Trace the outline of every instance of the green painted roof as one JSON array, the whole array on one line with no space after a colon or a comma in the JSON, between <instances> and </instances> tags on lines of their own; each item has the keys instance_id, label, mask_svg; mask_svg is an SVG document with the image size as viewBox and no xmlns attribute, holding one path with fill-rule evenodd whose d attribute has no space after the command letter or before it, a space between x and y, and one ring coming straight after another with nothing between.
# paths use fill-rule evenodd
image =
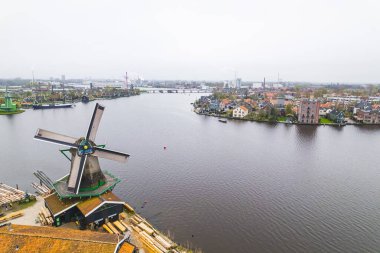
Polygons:
<instances>
[{"instance_id":1,"label":"green painted roof","mask_svg":"<svg viewBox=\"0 0 380 253\"><path fill-rule=\"evenodd\" d=\"M56 191L60 198L78 198L87 197L98 196L104 193L113 189L117 183L119 183L121 180L113 175L107 171L103 171L103 173L106 178L106 183L98 187L91 189L84 189L80 190L78 194L75 194L69 191L68 192L67 185L68 175L58 181L56 181L53 185Z\"/></svg>"}]
</instances>

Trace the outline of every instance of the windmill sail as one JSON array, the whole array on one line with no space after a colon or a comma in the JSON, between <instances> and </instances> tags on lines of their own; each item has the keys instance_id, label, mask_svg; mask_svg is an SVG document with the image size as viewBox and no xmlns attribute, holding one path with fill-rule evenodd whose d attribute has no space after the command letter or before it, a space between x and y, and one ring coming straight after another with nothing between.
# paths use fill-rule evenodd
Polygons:
<instances>
[{"instance_id":1,"label":"windmill sail","mask_svg":"<svg viewBox=\"0 0 380 253\"><path fill-rule=\"evenodd\" d=\"M95 156L102 158L103 158L120 162L126 162L128 157L129 157L129 154L122 153L117 151L114 151L102 148L96 147L95 148L94 147L95 151L92 155Z\"/></svg>"},{"instance_id":2,"label":"windmill sail","mask_svg":"<svg viewBox=\"0 0 380 253\"><path fill-rule=\"evenodd\" d=\"M87 155L81 156L77 155L76 154L72 160L71 170L68 182L68 189L73 192L77 194L79 192L80 184L83 174L83 173L87 158Z\"/></svg>"},{"instance_id":3,"label":"windmill sail","mask_svg":"<svg viewBox=\"0 0 380 253\"><path fill-rule=\"evenodd\" d=\"M33 137L36 139L49 142L56 143L56 144L68 146L72 147L76 147L79 145L75 144L77 138L72 137L60 134L45 130L41 129L38 129L36 135Z\"/></svg>"},{"instance_id":4,"label":"windmill sail","mask_svg":"<svg viewBox=\"0 0 380 253\"><path fill-rule=\"evenodd\" d=\"M94 141L96 136L97 132L105 107L99 104L96 104L96 106L91 120L89 128L87 133L86 138L88 140Z\"/></svg>"}]
</instances>

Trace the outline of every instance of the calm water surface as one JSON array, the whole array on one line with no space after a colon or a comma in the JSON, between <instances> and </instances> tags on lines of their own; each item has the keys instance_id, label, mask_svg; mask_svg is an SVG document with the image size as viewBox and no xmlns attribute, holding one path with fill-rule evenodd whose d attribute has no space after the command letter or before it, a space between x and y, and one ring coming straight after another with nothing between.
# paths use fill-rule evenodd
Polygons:
<instances>
[{"instance_id":1,"label":"calm water surface","mask_svg":"<svg viewBox=\"0 0 380 253\"><path fill-rule=\"evenodd\" d=\"M226 124L218 122L216 118L209 118L192 113L190 104L200 94L147 94L136 97L102 101L106 108L98 133L97 144L106 143L109 148L130 153L131 157L127 165L101 160L102 167L123 179L114 191L161 230L170 232L178 242L201 248L207 253L238 252L380 252L380 129L348 126L343 128L276 125L248 122L230 121ZM12 185L19 184L22 188L32 190L29 183L36 181L32 174L36 169L43 170L55 180L69 172L69 162L58 152L59 146L32 140L38 127L74 136L84 136L95 104L90 103L86 105L79 104L73 109L34 111L30 110L20 115L0 116L1 164L0 181ZM145 200L147 205L141 208Z\"/></svg>"}]
</instances>

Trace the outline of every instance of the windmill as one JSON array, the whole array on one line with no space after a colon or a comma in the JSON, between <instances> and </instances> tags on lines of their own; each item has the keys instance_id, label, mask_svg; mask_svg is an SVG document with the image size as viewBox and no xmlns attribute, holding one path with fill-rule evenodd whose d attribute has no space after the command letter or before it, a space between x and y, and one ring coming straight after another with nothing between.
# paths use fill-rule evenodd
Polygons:
<instances>
[{"instance_id":1,"label":"windmill","mask_svg":"<svg viewBox=\"0 0 380 253\"><path fill-rule=\"evenodd\" d=\"M95 140L98 129L105 107L97 103L95 107L86 136L80 138L76 138L64 135L41 129L38 129L34 138L38 140L45 141L69 147L71 155L71 167L69 175L65 179L63 183L57 185L56 189L59 194L71 193L76 195L85 191L90 192L107 185L107 181L111 181L108 176L105 176L100 167L98 158L103 158L120 162L125 162L129 156L128 154L106 149L95 144Z\"/></svg>"}]
</instances>

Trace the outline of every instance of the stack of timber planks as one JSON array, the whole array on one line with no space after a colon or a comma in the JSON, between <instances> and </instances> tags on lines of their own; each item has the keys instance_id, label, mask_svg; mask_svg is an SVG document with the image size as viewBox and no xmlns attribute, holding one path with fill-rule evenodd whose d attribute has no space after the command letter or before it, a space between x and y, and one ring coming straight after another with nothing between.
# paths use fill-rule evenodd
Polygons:
<instances>
[{"instance_id":1,"label":"stack of timber planks","mask_svg":"<svg viewBox=\"0 0 380 253\"><path fill-rule=\"evenodd\" d=\"M25 197L25 192L22 191L7 185L2 183L0 183L0 205L6 204L19 201L24 199Z\"/></svg>"},{"instance_id":2,"label":"stack of timber planks","mask_svg":"<svg viewBox=\"0 0 380 253\"><path fill-rule=\"evenodd\" d=\"M130 218L132 225L132 229L139 234L141 240L148 248L154 252L163 253L174 252L178 252L174 249L178 246L168 238L154 229L152 225L150 224L140 216L137 214Z\"/></svg>"},{"instance_id":3,"label":"stack of timber planks","mask_svg":"<svg viewBox=\"0 0 380 253\"><path fill-rule=\"evenodd\" d=\"M119 222L117 219L117 221L110 223L112 222L108 222L102 225L102 226L108 233L113 234L123 234L127 232L128 230L127 226L124 222L120 220Z\"/></svg>"},{"instance_id":4,"label":"stack of timber planks","mask_svg":"<svg viewBox=\"0 0 380 253\"><path fill-rule=\"evenodd\" d=\"M31 184L34 189L36 189L36 190L40 195L44 196L49 195L52 191L52 190L48 188L45 184L39 184L41 185L34 183Z\"/></svg>"},{"instance_id":5,"label":"stack of timber planks","mask_svg":"<svg viewBox=\"0 0 380 253\"><path fill-rule=\"evenodd\" d=\"M41 225L45 226L52 225L54 221L52 216L48 209L45 207L41 207L41 209L39 213L39 218L38 216Z\"/></svg>"},{"instance_id":6,"label":"stack of timber planks","mask_svg":"<svg viewBox=\"0 0 380 253\"><path fill-rule=\"evenodd\" d=\"M18 212L14 212L4 216L0 218L0 223L1 223L12 220L13 219L15 219L19 217L23 216L23 212L21 211L16 211Z\"/></svg>"},{"instance_id":7,"label":"stack of timber planks","mask_svg":"<svg viewBox=\"0 0 380 253\"><path fill-rule=\"evenodd\" d=\"M53 181L42 171L40 171L36 170L38 171L33 173L36 178L39 179L40 184L34 183L30 184L37 190L37 192L44 196L50 194L54 189Z\"/></svg>"}]
</instances>

